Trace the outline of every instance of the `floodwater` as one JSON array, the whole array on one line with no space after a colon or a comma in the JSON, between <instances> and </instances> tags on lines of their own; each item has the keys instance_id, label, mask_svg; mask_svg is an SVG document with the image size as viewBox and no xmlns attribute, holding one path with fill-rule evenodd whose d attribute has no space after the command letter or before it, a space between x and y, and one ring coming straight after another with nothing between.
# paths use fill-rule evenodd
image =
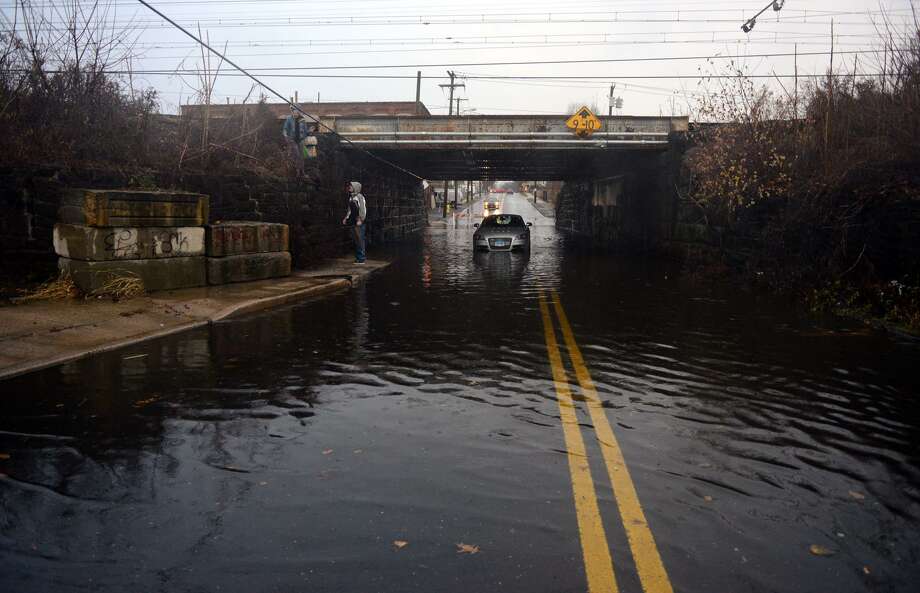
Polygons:
<instances>
[{"instance_id":1,"label":"floodwater","mask_svg":"<svg viewBox=\"0 0 920 593\"><path fill-rule=\"evenodd\" d=\"M659 261L577 251L518 196L504 205L535 222L532 254L471 254L469 229L431 229L421 240L391 253L397 263L347 294L224 323L0 383L0 592L302 591L321 592L585 592L588 588L567 452L541 318L540 296L558 294L620 447L674 592L915 592L920 574L919 343L845 323L807 319L782 302L736 290L695 284ZM579 419L619 591L643 591L589 415Z\"/></svg>"}]
</instances>

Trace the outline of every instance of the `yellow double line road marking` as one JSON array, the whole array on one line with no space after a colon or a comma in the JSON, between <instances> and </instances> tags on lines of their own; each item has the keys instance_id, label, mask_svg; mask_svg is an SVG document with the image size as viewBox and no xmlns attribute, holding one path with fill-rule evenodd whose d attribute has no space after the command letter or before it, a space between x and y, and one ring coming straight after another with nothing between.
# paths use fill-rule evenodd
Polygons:
<instances>
[{"instance_id":1,"label":"yellow double line road marking","mask_svg":"<svg viewBox=\"0 0 920 593\"><path fill-rule=\"evenodd\" d=\"M618 592L611 558L597 500L584 443L578 423L575 406L568 384L568 380L556 339L555 333L545 297L541 294L540 307L558 403L564 434L575 503L578 524L588 583L589 593L613 593Z\"/></svg>"},{"instance_id":2,"label":"yellow double line road marking","mask_svg":"<svg viewBox=\"0 0 920 593\"><path fill-rule=\"evenodd\" d=\"M620 448L606 415L557 293L553 290L552 299L554 308L571 361L591 418L643 590L647 593L674 593L644 514ZM565 439L579 530L585 563L589 593L617 593L618 589L585 447L551 315L546 296L540 293L540 309Z\"/></svg>"}]
</instances>

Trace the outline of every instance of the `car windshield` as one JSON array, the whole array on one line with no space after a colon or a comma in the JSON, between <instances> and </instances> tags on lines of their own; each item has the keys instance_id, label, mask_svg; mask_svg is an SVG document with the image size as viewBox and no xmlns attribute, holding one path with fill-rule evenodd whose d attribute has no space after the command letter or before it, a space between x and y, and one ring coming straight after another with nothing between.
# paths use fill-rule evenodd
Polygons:
<instances>
[{"instance_id":1,"label":"car windshield","mask_svg":"<svg viewBox=\"0 0 920 593\"><path fill-rule=\"evenodd\" d=\"M490 216L483 220L482 227L485 228L525 226L522 216L516 215L498 215L496 216Z\"/></svg>"}]
</instances>

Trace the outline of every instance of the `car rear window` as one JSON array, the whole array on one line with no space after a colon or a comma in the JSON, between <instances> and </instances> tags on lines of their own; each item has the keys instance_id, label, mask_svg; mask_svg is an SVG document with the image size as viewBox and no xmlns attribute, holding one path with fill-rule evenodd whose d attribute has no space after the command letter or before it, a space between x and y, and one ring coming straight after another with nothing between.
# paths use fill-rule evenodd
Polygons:
<instances>
[{"instance_id":1,"label":"car rear window","mask_svg":"<svg viewBox=\"0 0 920 593\"><path fill-rule=\"evenodd\" d=\"M490 216L484 220L481 226L486 228L491 227L522 226L524 226L524 222L522 217L518 215L498 215L496 216Z\"/></svg>"}]
</instances>

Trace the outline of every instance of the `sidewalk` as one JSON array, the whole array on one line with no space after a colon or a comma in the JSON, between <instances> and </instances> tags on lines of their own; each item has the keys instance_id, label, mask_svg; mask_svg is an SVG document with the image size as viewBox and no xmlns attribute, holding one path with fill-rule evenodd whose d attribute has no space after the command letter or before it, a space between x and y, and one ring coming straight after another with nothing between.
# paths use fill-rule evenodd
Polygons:
<instances>
[{"instance_id":1,"label":"sidewalk","mask_svg":"<svg viewBox=\"0 0 920 593\"><path fill-rule=\"evenodd\" d=\"M449 228L453 224L451 215L449 213L447 217L443 217L443 210L439 208L428 210L428 226L436 228Z\"/></svg>"},{"instance_id":2,"label":"sidewalk","mask_svg":"<svg viewBox=\"0 0 920 593\"><path fill-rule=\"evenodd\" d=\"M539 200L535 202L531 199L530 201L534 206L544 217L551 218L555 218L555 206L551 203Z\"/></svg>"},{"instance_id":3,"label":"sidewalk","mask_svg":"<svg viewBox=\"0 0 920 593\"><path fill-rule=\"evenodd\" d=\"M454 213L453 209L445 218L443 215L443 211L440 209L429 209L428 214L428 226L434 228L446 228L444 229L454 228ZM464 225L470 211L470 204L461 204L456 211L458 218L458 224L462 222Z\"/></svg>"},{"instance_id":4,"label":"sidewalk","mask_svg":"<svg viewBox=\"0 0 920 593\"><path fill-rule=\"evenodd\" d=\"M203 326L227 318L349 289L370 274L388 266L389 262L368 260L364 266L354 265L351 258L340 258L315 269L296 272L290 277L261 281L161 292L116 303L108 300L77 300L41 302L0 308L0 380L144 341Z\"/></svg>"}]
</instances>

